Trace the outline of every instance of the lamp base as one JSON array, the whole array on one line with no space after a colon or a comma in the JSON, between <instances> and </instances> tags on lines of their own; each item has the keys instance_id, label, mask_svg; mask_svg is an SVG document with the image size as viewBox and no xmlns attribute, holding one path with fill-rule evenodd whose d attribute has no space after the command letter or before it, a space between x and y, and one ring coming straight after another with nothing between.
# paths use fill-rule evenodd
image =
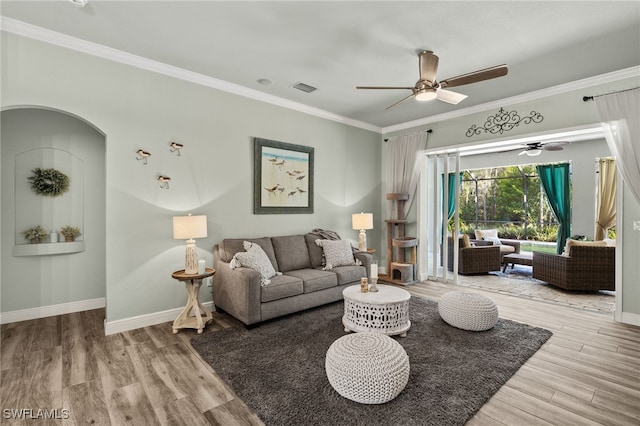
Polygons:
<instances>
[{"instance_id":1,"label":"lamp base","mask_svg":"<svg viewBox=\"0 0 640 426\"><path fill-rule=\"evenodd\" d=\"M358 247L359 251L366 251L367 249L366 232L364 229L359 231L359 243Z\"/></svg>"},{"instance_id":2,"label":"lamp base","mask_svg":"<svg viewBox=\"0 0 640 426\"><path fill-rule=\"evenodd\" d=\"M197 248L194 239L190 239L186 241L185 267L185 274L189 274L193 275L198 274L198 263Z\"/></svg>"}]
</instances>

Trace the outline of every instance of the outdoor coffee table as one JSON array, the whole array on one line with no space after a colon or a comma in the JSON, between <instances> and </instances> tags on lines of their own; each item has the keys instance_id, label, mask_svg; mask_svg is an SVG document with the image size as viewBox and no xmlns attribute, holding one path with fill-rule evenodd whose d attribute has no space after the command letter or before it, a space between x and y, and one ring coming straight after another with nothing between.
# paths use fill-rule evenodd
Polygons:
<instances>
[{"instance_id":1,"label":"outdoor coffee table","mask_svg":"<svg viewBox=\"0 0 640 426\"><path fill-rule=\"evenodd\" d=\"M525 252L521 253L514 253L503 256L503 268L502 272L504 273L509 263L511 263L511 267L513 270L514 265L517 264L532 266L533 256L533 252Z\"/></svg>"},{"instance_id":2,"label":"outdoor coffee table","mask_svg":"<svg viewBox=\"0 0 640 426\"><path fill-rule=\"evenodd\" d=\"M378 285L378 292L361 293L359 284L343 289L344 305L344 314L342 321L346 332L352 331L357 332L373 332L404 337L411 324L409 317L409 305L410 293L397 287L386 285Z\"/></svg>"}]
</instances>

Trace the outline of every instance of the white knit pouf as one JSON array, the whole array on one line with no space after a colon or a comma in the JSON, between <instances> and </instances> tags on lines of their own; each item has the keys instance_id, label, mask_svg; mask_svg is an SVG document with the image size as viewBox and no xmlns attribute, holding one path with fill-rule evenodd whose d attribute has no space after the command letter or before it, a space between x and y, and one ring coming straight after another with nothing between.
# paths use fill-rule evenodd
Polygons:
<instances>
[{"instance_id":1,"label":"white knit pouf","mask_svg":"<svg viewBox=\"0 0 640 426\"><path fill-rule=\"evenodd\" d=\"M365 404L381 404L392 400L404 389L408 381L410 368L408 356L402 346L393 339L385 334L364 332L346 335L334 341L326 353L325 367L327 376L330 384L340 395L350 400Z\"/></svg>"},{"instance_id":2,"label":"white knit pouf","mask_svg":"<svg viewBox=\"0 0 640 426\"><path fill-rule=\"evenodd\" d=\"M484 331L493 328L496 324L498 320L498 308L492 300L483 295L458 291L453 291L444 294L438 302L438 310L441 317L444 321L453 326L461 329L475 331Z\"/></svg>"}]
</instances>

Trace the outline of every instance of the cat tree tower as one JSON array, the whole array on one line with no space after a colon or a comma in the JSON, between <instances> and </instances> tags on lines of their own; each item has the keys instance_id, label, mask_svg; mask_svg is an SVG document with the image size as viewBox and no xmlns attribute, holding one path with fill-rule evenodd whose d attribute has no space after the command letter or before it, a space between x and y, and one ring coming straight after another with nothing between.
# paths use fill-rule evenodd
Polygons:
<instances>
[{"instance_id":1,"label":"cat tree tower","mask_svg":"<svg viewBox=\"0 0 640 426\"><path fill-rule=\"evenodd\" d=\"M387 230L387 275L381 275L380 279L394 284L407 285L417 282L416 253L418 242L417 238L405 236L405 226L409 221L399 218L404 217L404 207L405 203L409 198L409 194L405 193L389 193L385 196L392 204L392 213L395 205L396 211L395 218L385 219ZM409 254L409 262L406 261L407 253Z\"/></svg>"}]
</instances>

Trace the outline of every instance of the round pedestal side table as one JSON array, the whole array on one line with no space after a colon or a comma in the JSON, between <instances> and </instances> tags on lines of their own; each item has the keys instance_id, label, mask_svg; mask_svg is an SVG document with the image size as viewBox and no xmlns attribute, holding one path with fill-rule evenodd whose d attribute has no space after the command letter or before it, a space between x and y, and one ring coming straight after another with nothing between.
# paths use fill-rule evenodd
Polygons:
<instances>
[{"instance_id":1,"label":"round pedestal side table","mask_svg":"<svg viewBox=\"0 0 640 426\"><path fill-rule=\"evenodd\" d=\"M188 295L187 303L184 309L173 323L173 333L176 334L180 329L187 328L193 328L198 330L198 334L202 333L205 326L208 322L212 320L212 313L201 304L199 300L199 291L203 279L211 277L215 274L215 269L210 268L206 268L204 274L186 274L184 269L172 273L172 278L185 283L185 285Z\"/></svg>"},{"instance_id":2,"label":"round pedestal side table","mask_svg":"<svg viewBox=\"0 0 640 426\"><path fill-rule=\"evenodd\" d=\"M386 285L378 285L378 292L361 293L359 284L343 289L344 305L344 314L342 321L346 331L382 333L388 335L399 335L404 338L411 325L409 318L409 307L410 293L402 289Z\"/></svg>"}]
</instances>

